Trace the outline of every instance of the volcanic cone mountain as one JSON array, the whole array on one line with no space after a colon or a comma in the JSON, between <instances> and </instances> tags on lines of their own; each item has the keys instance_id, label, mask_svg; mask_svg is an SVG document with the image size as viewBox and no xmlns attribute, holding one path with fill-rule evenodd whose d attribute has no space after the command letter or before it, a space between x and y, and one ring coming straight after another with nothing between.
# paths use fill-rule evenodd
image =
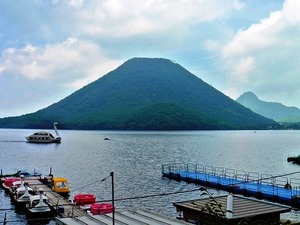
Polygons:
<instances>
[{"instance_id":1,"label":"volcanic cone mountain","mask_svg":"<svg viewBox=\"0 0 300 225\"><path fill-rule=\"evenodd\" d=\"M5 118L0 120L0 127L23 128L47 128L56 120L60 125L60 129L89 129L102 130L106 129L121 130L196 130L219 129L266 129L271 126L276 126L276 122L259 115L239 104L197 77L178 64L167 59L155 58L134 58L127 61L116 69L58 102L34 113L16 117Z\"/></svg>"}]
</instances>

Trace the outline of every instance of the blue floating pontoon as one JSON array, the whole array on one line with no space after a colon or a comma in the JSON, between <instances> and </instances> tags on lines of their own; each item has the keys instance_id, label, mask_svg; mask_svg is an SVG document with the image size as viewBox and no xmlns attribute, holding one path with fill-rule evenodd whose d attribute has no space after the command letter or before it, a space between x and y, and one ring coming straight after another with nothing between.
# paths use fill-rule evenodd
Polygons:
<instances>
[{"instance_id":1,"label":"blue floating pontoon","mask_svg":"<svg viewBox=\"0 0 300 225\"><path fill-rule=\"evenodd\" d=\"M257 173L241 171L241 170L226 169L219 167L204 166L196 164L162 164L162 176L165 177L176 180L199 184L205 186L219 189L241 194L247 196L252 196L258 198L286 204L300 208L300 179L280 176L274 176L263 174L260 175Z\"/></svg>"}]
</instances>

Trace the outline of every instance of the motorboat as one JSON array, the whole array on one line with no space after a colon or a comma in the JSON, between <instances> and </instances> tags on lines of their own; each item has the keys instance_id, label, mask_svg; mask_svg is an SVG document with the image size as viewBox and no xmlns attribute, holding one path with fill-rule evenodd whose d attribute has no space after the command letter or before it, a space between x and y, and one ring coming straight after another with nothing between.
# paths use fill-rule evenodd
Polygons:
<instances>
[{"instance_id":1,"label":"motorboat","mask_svg":"<svg viewBox=\"0 0 300 225\"><path fill-rule=\"evenodd\" d=\"M43 217L50 216L52 212L48 202L48 198L43 194L44 191L41 187L39 190L39 194L37 195L33 195L29 197L28 203L26 206L26 212L29 217Z\"/></svg>"},{"instance_id":2,"label":"motorboat","mask_svg":"<svg viewBox=\"0 0 300 225\"><path fill-rule=\"evenodd\" d=\"M51 134L50 132L44 131L35 132L35 133L31 135L26 137L26 140L31 143L61 143L61 138L58 133L56 125L59 124L56 122L53 124L56 135L56 137Z\"/></svg>"}]
</instances>

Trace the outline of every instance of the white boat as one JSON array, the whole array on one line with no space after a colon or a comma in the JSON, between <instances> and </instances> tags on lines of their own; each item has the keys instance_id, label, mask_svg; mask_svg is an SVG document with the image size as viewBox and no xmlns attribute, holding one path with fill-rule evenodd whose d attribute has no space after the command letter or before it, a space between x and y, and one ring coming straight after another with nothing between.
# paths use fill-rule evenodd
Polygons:
<instances>
[{"instance_id":1,"label":"white boat","mask_svg":"<svg viewBox=\"0 0 300 225\"><path fill-rule=\"evenodd\" d=\"M30 197L31 196L35 193L34 192L32 188L28 187L28 183L26 182L25 181L24 186L20 186L20 187L16 189L14 196L15 202L21 204L27 203Z\"/></svg>"},{"instance_id":2,"label":"white boat","mask_svg":"<svg viewBox=\"0 0 300 225\"><path fill-rule=\"evenodd\" d=\"M44 217L51 214L52 212L48 202L48 198L42 193L44 192L42 188L40 188L39 191L39 195L34 195L29 197L29 200L27 205L26 206L26 210L29 216L32 217Z\"/></svg>"},{"instance_id":3,"label":"white boat","mask_svg":"<svg viewBox=\"0 0 300 225\"><path fill-rule=\"evenodd\" d=\"M59 124L56 122L53 124L57 137L55 137L50 133L46 131L40 131L35 133L31 135L26 137L27 141L31 143L59 143L61 142L61 138L58 133L56 125Z\"/></svg>"}]
</instances>

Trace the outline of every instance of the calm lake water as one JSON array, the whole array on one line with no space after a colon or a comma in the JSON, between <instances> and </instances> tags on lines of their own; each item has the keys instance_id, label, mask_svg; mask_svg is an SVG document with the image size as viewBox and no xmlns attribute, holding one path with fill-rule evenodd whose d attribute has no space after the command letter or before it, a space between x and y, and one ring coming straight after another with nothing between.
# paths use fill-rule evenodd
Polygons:
<instances>
[{"instance_id":1,"label":"calm lake water","mask_svg":"<svg viewBox=\"0 0 300 225\"><path fill-rule=\"evenodd\" d=\"M66 177L69 181L71 189L71 198L78 193L92 193L96 195L98 200L111 200L111 180L109 176L104 182L100 181L114 171L115 199L134 198L115 202L117 208L144 208L162 214L175 217L177 213L171 202L200 198L199 192L190 192L181 194L144 198L136 198L144 196L196 189L196 185L173 181L161 177L161 166L165 163L190 163L228 168L271 175L279 175L299 171L300 166L288 163L285 158L300 154L300 131L191 131L157 132L87 131L78 131L60 130L59 132L62 137L62 144L32 144L26 142L25 137L37 130L0 129L0 168L4 174L12 173L20 169L26 169L30 172L36 171L48 175L51 167L55 177L61 176ZM25 216L16 212L7 195L0 189L0 222L2 222L5 212L7 216L8 224L27 224ZM283 217L300 221L300 213L293 211ZM53 220L46 224L55 224ZM103 140L107 136L111 140ZM54 134L53 130L48 130ZM295 177L300 178L299 174Z\"/></svg>"}]
</instances>

